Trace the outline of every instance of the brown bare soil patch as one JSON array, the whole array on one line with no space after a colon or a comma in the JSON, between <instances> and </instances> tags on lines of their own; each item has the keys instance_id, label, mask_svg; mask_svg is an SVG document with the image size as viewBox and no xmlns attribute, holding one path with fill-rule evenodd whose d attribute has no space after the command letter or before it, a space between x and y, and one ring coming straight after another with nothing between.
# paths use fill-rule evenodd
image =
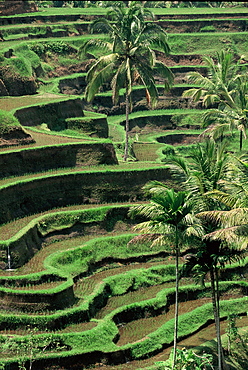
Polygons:
<instances>
[{"instance_id":1,"label":"brown bare soil patch","mask_svg":"<svg viewBox=\"0 0 248 370\"><path fill-rule=\"evenodd\" d=\"M158 138L157 139L158 142L172 145L187 145L199 142L200 141L199 136L200 135L188 134L174 134L176 135L171 134L171 135L162 136Z\"/></svg>"},{"instance_id":2,"label":"brown bare soil patch","mask_svg":"<svg viewBox=\"0 0 248 370\"><path fill-rule=\"evenodd\" d=\"M204 63L201 56L197 54L185 55L173 55L173 54L166 56L162 55L164 54L159 52L157 54L158 61L159 60L163 62L169 67L176 66L176 65L187 66L204 65Z\"/></svg>"},{"instance_id":3,"label":"brown bare soil patch","mask_svg":"<svg viewBox=\"0 0 248 370\"><path fill-rule=\"evenodd\" d=\"M52 71L48 73L48 77L51 78L64 76L76 73L82 73L86 72L88 67L91 62L91 59L89 59L89 60L81 62L82 63L75 64L68 66L59 66L57 67Z\"/></svg>"}]
</instances>

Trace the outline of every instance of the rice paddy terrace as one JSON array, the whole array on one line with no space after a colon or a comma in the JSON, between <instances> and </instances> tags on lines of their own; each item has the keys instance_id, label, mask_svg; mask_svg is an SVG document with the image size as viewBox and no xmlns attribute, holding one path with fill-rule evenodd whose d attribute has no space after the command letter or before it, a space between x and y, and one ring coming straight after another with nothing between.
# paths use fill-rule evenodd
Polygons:
<instances>
[{"instance_id":1,"label":"rice paddy terrace","mask_svg":"<svg viewBox=\"0 0 248 370\"><path fill-rule=\"evenodd\" d=\"M92 36L88 34L88 24L97 15L104 14L104 9L52 8L38 12L0 18L1 45L0 52L5 73L1 72L0 109L13 113L33 141L25 144L18 142L21 137L5 137L0 144L0 297L0 362L6 370L16 370L22 364L36 369L57 370L97 368L112 369L160 369L164 360L168 358L173 341L175 288L175 276L174 255L159 246L151 248L149 240L138 243L133 227L140 220L130 218L129 211L133 204L147 201L141 187L151 180L165 181L170 186L174 186L169 169L162 162L165 151L172 147L179 152L185 152L196 142L201 131L201 107L182 97L183 91L189 88L186 76L187 71L197 70L207 73L202 56L212 54L221 48L233 50L242 59L245 66L248 61L247 46L248 8L217 9L155 9L156 21L166 29L171 50L171 56L157 55L172 68L176 81L169 93L164 94L161 81L157 81L160 94L157 110L147 110L142 87L136 86L133 91L133 111L130 115L130 134L132 145L132 157L127 163L123 162L124 123L125 119L122 96L119 105L113 107L109 90L97 95L91 105L84 100L85 78L88 60L77 60L77 50L83 41ZM204 289L190 278L183 278L180 282L179 348L197 347L215 353L214 344L215 333L209 281ZM245 331L248 325L247 312L247 258L242 265L231 265L222 273L220 281L222 334L226 331L229 312L241 317L236 324ZM19 64L27 69L18 80L8 75L8 66ZM240 357L239 363L232 362L233 369L246 369L247 359ZM180 259L182 264L189 247L185 246Z\"/></svg>"}]
</instances>

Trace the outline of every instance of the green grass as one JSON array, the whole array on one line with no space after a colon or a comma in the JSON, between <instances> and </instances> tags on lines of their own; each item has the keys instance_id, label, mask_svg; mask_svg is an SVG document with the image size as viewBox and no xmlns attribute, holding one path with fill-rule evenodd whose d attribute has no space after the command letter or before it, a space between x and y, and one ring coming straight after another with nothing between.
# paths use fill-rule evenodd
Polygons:
<instances>
[{"instance_id":1,"label":"green grass","mask_svg":"<svg viewBox=\"0 0 248 370\"><path fill-rule=\"evenodd\" d=\"M248 39L248 32L237 33L228 33L230 32L223 33L216 32L212 33L200 33L168 34L168 41L171 48L171 52L176 54L187 53L205 55L212 55L216 53L216 51L223 49L237 51L239 55L247 55Z\"/></svg>"},{"instance_id":2,"label":"green grass","mask_svg":"<svg viewBox=\"0 0 248 370\"><path fill-rule=\"evenodd\" d=\"M14 33L16 34L12 34L4 36L4 39L6 42L11 41L18 41L18 39L23 41L24 38L27 38L27 34L25 33L18 33L20 34Z\"/></svg>"},{"instance_id":3,"label":"green grass","mask_svg":"<svg viewBox=\"0 0 248 370\"><path fill-rule=\"evenodd\" d=\"M228 21L224 18L215 18L213 17L209 18L205 18L201 16L201 18L196 18L189 19L191 18L183 19L160 19L156 20L159 22L174 23L180 23L178 24L185 23L183 24L198 22L208 22L210 23L218 21L220 24ZM246 11L245 14L247 14L247 18L232 18L231 17L230 22L243 21L247 21L248 19L248 11ZM227 10L227 8L224 9ZM190 13L193 14L193 13L194 12ZM207 14L206 12L205 14Z\"/></svg>"},{"instance_id":4,"label":"green grass","mask_svg":"<svg viewBox=\"0 0 248 370\"><path fill-rule=\"evenodd\" d=\"M42 93L42 94L22 96L0 97L0 109L7 110L5 111L10 111L14 110L18 108L27 107L33 105L47 104L47 103L59 101L66 99L66 95L60 94L54 94Z\"/></svg>"},{"instance_id":5,"label":"green grass","mask_svg":"<svg viewBox=\"0 0 248 370\"><path fill-rule=\"evenodd\" d=\"M234 8L149 8L155 15L175 15L173 14L180 15L186 15L197 14L201 15L208 14L231 14L242 13L247 14L247 8L243 7L238 7ZM59 15L76 15L74 14L83 15L99 15L106 14L108 9L99 7L83 8L70 8L66 7L64 8L44 8L40 11L33 13L26 13L24 17L30 17L36 15L42 16ZM16 14L15 17L22 17L24 14Z\"/></svg>"},{"instance_id":6,"label":"green grass","mask_svg":"<svg viewBox=\"0 0 248 370\"><path fill-rule=\"evenodd\" d=\"M213 14L219 14L221 15L242 13L243 14L247 14L248 12L247 8L243 7L229 8L195 8L191 7L189 8L151 8L150 10L156 15L185 15L198 14L202 16L203 15L208 14L212 15Z\"/></svg>"}]
</instances>

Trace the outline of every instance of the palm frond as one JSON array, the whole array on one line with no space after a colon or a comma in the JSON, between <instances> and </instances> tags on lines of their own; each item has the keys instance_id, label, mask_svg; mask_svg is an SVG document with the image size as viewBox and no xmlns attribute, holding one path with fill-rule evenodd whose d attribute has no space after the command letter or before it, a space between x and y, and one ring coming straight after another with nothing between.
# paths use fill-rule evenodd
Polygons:
<instances>
[{"instance_id":1,"label":"palm frond","mask_svg":"<svg viewBox=\"0 0 248 370\"><path fill-rule=\"evenodd\" d=\"M102 50L106 52L108 52L112 51L112 44L109 42L102 40L94 39L90 39L92 40L89 40L79 47L78 53L80 56L85 55L88 53L93 53L97 50Z\"/></svg>"},{"instance_id":2,"label":"palm frond","mask_svg":"<svg viewBox=\"0 0 248 370\"><path fill-rule=\"evenodd\" d=\"M134 226L133 229L136 231L140 231L141 233L156 234L161 234L165 235L166 234L169 238L169 235L174 235L175 231L175 229L173 226L173 225L166 224L162 222L159 222L152 220L146 222L140 223Z\"/></svg>"},{"instance_id":3,"label":"palm frond","mask_svg":"<svg viewBox=\"0 0 248 370\"><path fill-rule=\"evenodd\" d=\"M221 123L215 123L217 124L212 124L205 129L200 135L200 137L209 137L215 141L220 138L224 137L226 133L229 133L230 131L230 126L227 122L226 124Z\"/></svg>"},{"instance_id":4,"label":"palm frond","mask_svg":"<svg viewBox=\"0 0 248 370\"><path fill-rule=\"evenodd\" d=\"M239 225L244 225L248 223L248 208L235 208L233 209L228 211L224 211L218 210L202 212L196 215L198 218L207 220L223 227L227 228Z\"/></svg>"},{"instance_id":5,"label":"palm frond","mask_svg":"<svg viewBox=\"0 0 248 370\"><path fill-rule=\"evenodd\" d=\"M143 84L147 90L149 94L149 96L151 103L152 108L156 105L158 97L158 92L155 81L153 76L154 72L153 72L151 67L145 63L143 63L137 59L136 58L135 63L135 64L141 80Z\"/></svg>"},{"instance_id":6,"label":"palm frond","mask_svg":"<svg viewBox=\"0 0 248 370\"><path fill-rule=\"evenodd\" d=\"M111 23L105 18L99 18L94 20L90 23L89 28L90 33L96 32L99 33L107 33L109 34L114 31L113 30Z\"/></svg>"},{"instance_id":7,"label":"palm frond","mask_svg":"<svg viewBox=\"0 0 248 370\"><path fill-rule=\"evenodd\" d=\"M203 97L203 100L202 101L204 106L207 107L211 106L217 102L220 102L220 99L218 95L216 94L211 93L213 94L211 94L205 93Z\"/></svg>"},{"instance_id":8,"label":"palm frond","mask_svg":"<svg viewBox=\"0 0 248 370\"><path fill-rule=\"evenodd\" d=\"M106 65L106 63L103 63L103 65L100 70L96 69L95 71L94 69L94 73L90 70L89 72L90 76L90 80L86 88L85 93L86 100L90 102L92 101L96 93L98 93L100 88L103 84L104 83L110 80L114 73L114 71L115 63L113 62Z\"/></svg>"},{"instance_id":9,"label":"palm frond","mask_svg":"<svg viewBox=\"0 0 248 370\"><path fill-rule=\"evenodd\" d=\"M163 63L159 61L156 61L154 68L154 70L155 74L160 76L165 79L165 91L168 91L172 84L174 80L174 76L170 69Z\"/></svg>"},{"instance_id":10,"label":"palm frond","mask_svg":"<svg viewBox=\"0 0 248 370\"><path fill-rule=\"evenodd\" d=\"M199 101L205 93L205 90L201 88L193 88L191 89L185 90L182 95L182 97L190 98L195 102Z\"/></svg>"},{"instance_id":11,"label":"palm frond","mask_svg":"<svg viewBox=\"0 0 248 370\"><path fill-rule=\"evenodd\" d=\"M121 63L118 68L117 71L113 77L112 81L111 82L112 92L113 90L112 97L113 103L116 105L118 103L119 99L119 95L120 89L124 87L125 86L126 76L125 71L125 67L124 63Z\"/></svg>"},{"instance_id":12,"label":"palm frond","mask_svg":"<svg viewBox=\"0 0 248 370\"><path fill-rule=\"evenodd\" d=\"M86 82L89 83L94 79L97 74L101 72L104 68L111 64L113 66L114 66L117 60L118 56L119 55L115 54L112 53L105 56L100 57L90 68L87 74L86 78ZM106 80L102 81L105 82L106 82Z\"/></svg>"},{"instance_id":13,"label":"palm frond","mask_svg":"<svg viewBox=\"0 0 248 370\"><path fill-rule=\"evenodd\" d=\"M154 23L146 23L141 35L140 34L139 41L140 43L144 43L145 46L149 46L151 45L156 49L162 50L164 54L169 54L170 50L170 48L168 42L167 34L162 27Z\"/></svg>"},{"instance_id":14,"label":"palm frond","mask_svg":"<svg viewBox=\"0 0 248 370\"><path fill-rule=\"evenodd\" d=\"M225 243L229 245L233 245L238 244L239 248L239 250L247 250L248 240L248 225L239 225L241 226L236 226L225 228L219 229L204 236L203 240L218 241L224 242Z\"/></svg>"}]
</instances>

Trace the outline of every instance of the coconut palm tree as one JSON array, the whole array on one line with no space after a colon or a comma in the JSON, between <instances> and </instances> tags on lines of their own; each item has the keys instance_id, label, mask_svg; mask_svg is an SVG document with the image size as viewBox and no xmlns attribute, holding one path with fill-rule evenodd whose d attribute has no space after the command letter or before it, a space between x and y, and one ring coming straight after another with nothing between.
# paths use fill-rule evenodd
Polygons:
<instances>
[{"instance_id":1,"label":"coconut palm tree","mask_svg":"<svg viewBox=\"0 0 248 370\"><path fill-rule=\"evenodd\" d=\"M131 99L132 88L135 83L144 85L148 104L153 108L156 104L158 97L158 92L155 82L155 76L159 75L165 79L165 89L168 89L173 80L173 75L169 69L161 62L156 59L154 50L158 49L168 54L170 50L167 40L167 36L165 32L159 25L152 22L145 22L145 19L152 13L135 2L131 2L130 7L112 7L108 13L111 18L112 22L104 18L94 20L89 30L105 33L111 38L109 42L101 40L91 40L81 47L79 53L85 53L97 47L103 54L93 64L90 68L87 74L87 85L85 93L87 101L92 101L95 95L106 82L110 82L112 91L112 100L115 105L119 100L120 89L125 87L126 122L125 127L125 147L124 160L128 159L129 119L129 114L132 108Z\"/></svg>"},{"instance_id":2,"label":"coconut palm tree","mask_svg":"<svg viewBox=\"0 0 248 370\"><path fill-rule=\"evenodd\" d=\"M242 71L240 64L234 60L234 55L223 50L217 54L217 63L212 57L205 57L204 60L208 69L208 73L207 78L198 72L190 72L188 75L189 82L199 85L200 87L187 90L183 93L183 97L189 97L195 102L201 101L205 107L217 106L217 108L208 110L203 116L204 126L207 127L206 134L210 134L213 138L221 137L225 131L232 131L234 127L240 131L240 151L242 148L242 141L243 135L246 139L246 131L248 124L248 76L247 69Z\"/></svg>"},{"instance_id":3,"label":"coconut palm tree","mask_svg":"<svg viewBox=\"0 0 248 370\"><path fill-rule=\"evenodd\" d=\"M151 197L150 204L144 204L133 206L130 212L132 216L136 215L143 216L149 220L135 225L135 229L145 234L152 234L156 237L151 245L160 244L164 246L168 245L168 240L170 240L173 245L175 256L175 271L176 275L175 298L175 315L174 334L173 357L173 365L172 369L174 369L176 364L176 355L178 331L178 301L179 279L179 261L180 249L182 245L182 241L187 237L192 236L200 236L202 233L202 229L199 223L193 214L193 205L190 201L189 193L183 191L175 192L174 189L169 189L162 183L154 181L145 185L144 189Z\"/></svg>"}]
</instances>

